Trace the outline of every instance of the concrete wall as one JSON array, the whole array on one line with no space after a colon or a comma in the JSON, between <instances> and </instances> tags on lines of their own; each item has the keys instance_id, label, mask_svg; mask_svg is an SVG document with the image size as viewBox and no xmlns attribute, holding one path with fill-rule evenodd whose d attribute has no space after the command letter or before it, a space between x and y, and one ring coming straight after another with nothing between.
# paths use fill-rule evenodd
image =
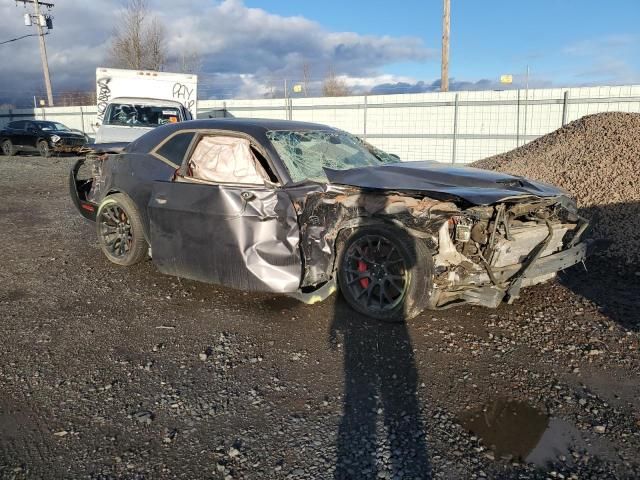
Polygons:
<instances>
[{"instance_id":1,"label":"concrete wall","mask_svg":"<svg viewBox=\"0 0 640 480\"><path fill-rule=\"evenodd\" d=\"M507 151L552 131L571 121L588 114L609 111L640 112L640 85L628 85L554 89L536 89L526 90L462 92L338 97L243 100L201 100L198 104L198 114L200 118L227 116L300 120L328 124L362 136L375 145L406 160L432 159L444 162L465 163ZM96 115L96 107L59 107L32 110L0 111L0 125L17 118L45 118L59 121L92 134Z\"/></svg>"}]
</instances>

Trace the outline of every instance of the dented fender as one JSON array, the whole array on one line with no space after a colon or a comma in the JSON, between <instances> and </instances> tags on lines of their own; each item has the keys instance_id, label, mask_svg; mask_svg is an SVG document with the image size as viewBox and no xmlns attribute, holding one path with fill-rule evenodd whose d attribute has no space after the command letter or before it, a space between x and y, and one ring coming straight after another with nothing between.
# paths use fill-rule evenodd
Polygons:
<instances>
[{"instance_id":1,"label":"dented fender","mask_svg":"<svg viewBox=\"0 0 640 480\"><path fill-rule=\"evenodd\" d=\"M301 250L304 263L304 271L301 287L308 287L326 282L333 278L336 267L338 242L343 232L367 225L388 224L408 232L411 236L422 239L432 249L436 249L439 228L452 216L461 211L454 203L432 199L418 194L414 195L395 192L378 192L350 187L322 186L314 191L303 191L293 202L299 216Z\"/></svg>"}]
</instances>

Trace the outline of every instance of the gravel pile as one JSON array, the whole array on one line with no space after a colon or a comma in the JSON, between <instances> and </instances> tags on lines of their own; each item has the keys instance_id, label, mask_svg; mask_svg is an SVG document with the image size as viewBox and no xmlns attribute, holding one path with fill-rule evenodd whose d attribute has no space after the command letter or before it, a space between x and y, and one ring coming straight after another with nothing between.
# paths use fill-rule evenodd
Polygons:
<instances>
[{"instance_id":1,"label":"gravel pile","mask_svg":"<svg viewBox=\"0 0 640 480\"><path fill-rule=\"evenodd\" d=\"M590 237L607 240L612 243L600 254L618 260L629 265L640 263L640 183L638 179L640 172L640 114L615 112L585 116L524 146L506 153L475 162L472 166L492 170L497 170L557 185L569 191L577 198L582 214L591 220Z\"/></svg>"}]
</instances>

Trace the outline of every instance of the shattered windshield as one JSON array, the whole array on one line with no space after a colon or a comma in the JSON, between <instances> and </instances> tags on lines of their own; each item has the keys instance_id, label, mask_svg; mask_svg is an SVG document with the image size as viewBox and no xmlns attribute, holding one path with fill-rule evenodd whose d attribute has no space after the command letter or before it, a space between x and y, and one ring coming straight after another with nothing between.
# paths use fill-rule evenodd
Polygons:
<instances>
[{"instance_id":1,"label":"shattered windshield","mask_svg":"<svg viewBox=\"0 0 640 480\"><path fill-rule=\"evenodd\" d=\"M326 183L328 180L323 170L324 167L337 170L346 170L354 168L379 165L396 162L400 160L364 142L357 137L342 131L314 130L293 131L281 130L267 132L267 137L271 142L287 168L291 177L294 182L310 180Z\"/></svg>"},{"instance_id":2,"label":"shattered windshield","mask_svg":"<svg viewBox=\"0 0 640 480\"><path fill-rule=\"evenodd\" d=\"M111 104L103 123L106 125L139 127L157 127L169 123L175 123L179 121L179 110L175 107L165 107L148 105L126 104Z\"/></svg>"}]
</instances>

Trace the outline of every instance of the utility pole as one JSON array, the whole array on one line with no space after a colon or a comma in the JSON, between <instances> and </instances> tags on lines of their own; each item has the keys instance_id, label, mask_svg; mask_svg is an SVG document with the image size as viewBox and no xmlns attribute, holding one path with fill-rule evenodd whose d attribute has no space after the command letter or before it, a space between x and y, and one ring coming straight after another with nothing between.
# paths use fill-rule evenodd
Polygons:
<instances>
[{"instance_id":1,"label":"utility pole","mask_svg":"<svg viewBox=\"0 0 640 480\"><path fill-rule=\"evenodd\" d=\"M40 4L50 9L55 5L51 3L39 2L39 0L16 0L16 2L21 1L26 7L27 2L33 4L34 8L34 13L33 18L38 32L40 52L41 59L44 76L45 84L48 100L48 105L53 107L53 97L47 55L46 46L44 38L43 27L52 28L51 17L40 14ZM33 24L31 15L25 13L25 25L30 26Z\"/></svg>"},{"instance_id":2,"label":"utility pole","mask_svg":"<svg viewBox=\"0 0 640 480\"><path fill-rule=\"evenodd\" d=\"M450 0L443 0L443 11L442 34L442 54L441 77L441 91L446 93L449 89L449 54L450 32Z\"/></svg>"},{"instance_id":3,"label":"utility pole","mask_svg":"<svg viewBox=\"0 0 640 480\"><path fill-rule=\"evenodd\" d=\"M527 134L528 107L529 99L528 94L529 96L529 81L530 69L529 65L527 65L526 72L526 91L525 95L524 116L524 143L528 143L526 138Z\"/></svg>"}]
</instances>

